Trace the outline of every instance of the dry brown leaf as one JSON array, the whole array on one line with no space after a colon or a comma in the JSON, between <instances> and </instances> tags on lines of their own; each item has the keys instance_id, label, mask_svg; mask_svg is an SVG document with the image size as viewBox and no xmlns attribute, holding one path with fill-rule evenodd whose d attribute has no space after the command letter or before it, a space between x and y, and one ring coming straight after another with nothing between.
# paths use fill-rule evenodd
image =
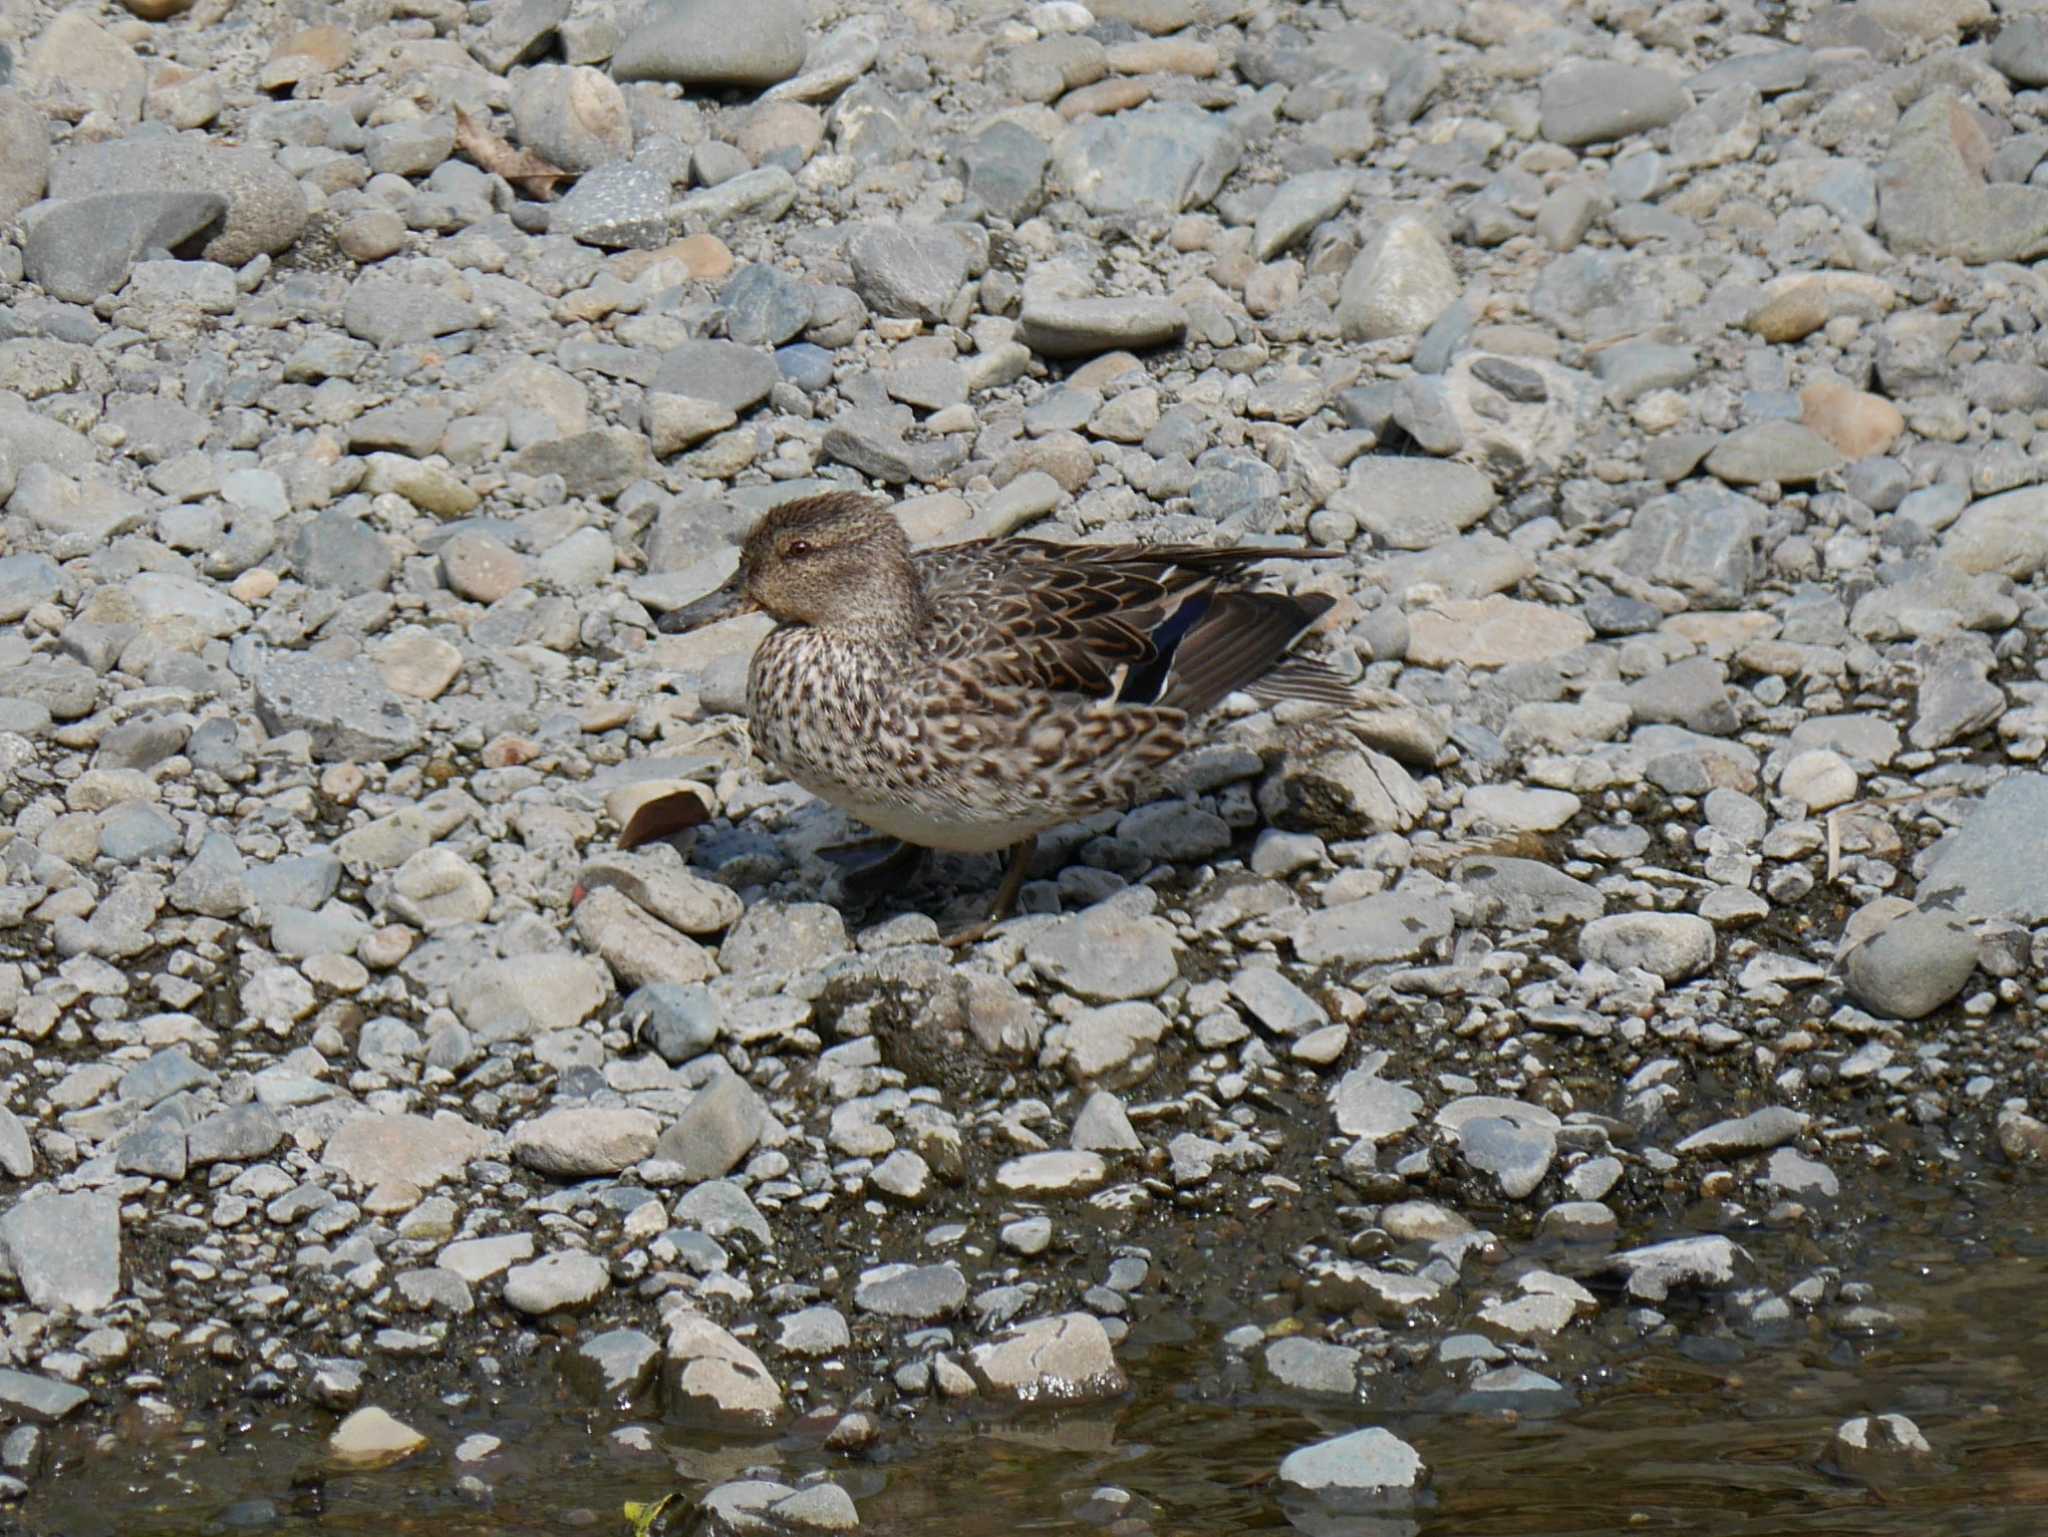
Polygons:
<instances>
[{"instance_id":1,"label":"dry brown leaf","mask_svg":"<svg viewBox=\"0 0 2048 1537\"><path fill-rule=\"evenodd\" d=\"M553 200L556 182L574 179L575 173L565 171L529 151L519 149L458 106L456 112L456 146L481 169L500 176L515 188L540 201Z\"/></svg>"}]
</instances>

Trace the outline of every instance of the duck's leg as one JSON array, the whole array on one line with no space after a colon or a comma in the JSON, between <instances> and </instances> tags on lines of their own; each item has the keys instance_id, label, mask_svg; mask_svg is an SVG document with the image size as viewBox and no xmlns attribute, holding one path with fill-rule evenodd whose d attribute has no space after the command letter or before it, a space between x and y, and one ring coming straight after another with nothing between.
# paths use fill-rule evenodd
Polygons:
<instances>
[{"instance_id":1,"label":"duck's leg","mask_svg":"<svg viewBox=\"0 0 2048 1537\"><path fill-rule=\"evenodd\" d=\"M985 937L995 925L1010 915L1014 908L1036 848L1037 838L1033 835L1012 846L1009 852L1006 871L988 913L983 919L948 937L945 943L954 948L963 947Z\"/></svg>"},{"instance_id":2,"label":"duck's leg","mask_svg":"<svg viewBox=\"0 0 2048 1537\"><path fill-rule=\"evenodd\" d=\"M843 868L840 878L842 887L848 894L860 897L872 897L909 882L921 868L929 852L926 848L900 840L878 840L893 845L878 857Z\"/></svg>"}]
</instances>

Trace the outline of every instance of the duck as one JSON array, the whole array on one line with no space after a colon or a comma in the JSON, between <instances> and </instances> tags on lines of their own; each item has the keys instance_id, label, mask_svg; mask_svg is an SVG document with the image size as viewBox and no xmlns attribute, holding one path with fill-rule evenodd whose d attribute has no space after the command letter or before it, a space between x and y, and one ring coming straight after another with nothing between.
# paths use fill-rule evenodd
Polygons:
<instances>
[{"instance_id":1,"label":"duck","mask_svg":"<svg viewBox=\"0 0 2048 1537\"><path fill-rule=\"evenodd\" d=\"M928 850L1007 854L1006 872L984 919L950 936L955 945L972 943L1013 911L1041 833L1157 795L1173 765L1204 738L1205 718L1234 691L1267 705L1294 698L1342 708L1353 688L1327 664L1295 649L1336 600L1255 588L1247 574L1263 562L1332 559L1341 551L1264 545L1058 543L1013 536L915 550L889 501L857 492L835 491L790 500L767 511L745 538L733 579L706 597L660 616L658 629L676 635L743 613L765 613L775 622L750 662L745 700L756 750L791 780L896 843L891 851L848 876L855 889L884 890L909 881Z\"/></svg>"}]
</instances>

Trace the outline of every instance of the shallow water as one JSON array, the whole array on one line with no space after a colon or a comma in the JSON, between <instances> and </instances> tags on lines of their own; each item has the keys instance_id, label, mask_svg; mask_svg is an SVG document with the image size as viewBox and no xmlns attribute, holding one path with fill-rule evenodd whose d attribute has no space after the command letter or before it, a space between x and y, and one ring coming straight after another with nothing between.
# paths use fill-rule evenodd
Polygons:
<instances>
[{"instance_id":1,"label":"shallow water","mask_svg":"<svg viewBox=\"0 0 2048 1537\"><path fill-rule=\"evenodd\" d=\"M1121 1515L1171 1537L1294 1530L1268 1483L1281 1457L1307 1440L1381 1423L1415 1445L1435 1475L1432 1503L1401 1517L1302 1528L1365 1537L1605 1537L1624 1532L1680 1532L1692 1537L1923 1537L2035 1537L2048 1527L2048 1332L2041 1329L2048 1184L1983 1175L1912 1183L1897 1170L1858 1192L1877 1217L1825 1240L1825 1257L1900 1322L1893 1330L1845 1330L1832 1306L1765 1341L1738 1335L1716 1314L1672 1303L1675 1339L1629 1341L1611 1303L1593 1330L1569 1333L1546 1369L1580 1393L1579 1407L1557 1418L1516 1420L1451 1412L1452 1383L1431 1369L1376 1378L1366 1406L1303 1407L1225 1370L1208 1313L1242 1322L1242 1304L1138 1306L1122 1356L1138 1387L1131 1401L1099 1411L1008 1421L965 1412L931 1414L872 1463L831 1458L803 1439L721 1442L676 1426L656 1429L659 1454L620 1450L609 1434L628 1419L591 1411L550 1387L516 1404L486 1393L461 1408L379 1400L433 1438L434 1452L379 1473L328 1474L316 1451L332 1417L242 1405L153 1442L97 1452L76 1432L57 1438L58 1458L18 1515L25 1531L76 1536L254 1531L466 1534L625 1532L621 1502L702 1488L756 1466L785 1479L826 1467L857 1497L866 1533L966 1536L1103 1531ZM1834 1426L1852 1415L1892 1411L1913 1417L1938 1452L1939 1465L1876 1490L1828 1476L1816 1464ZM1774 1287L1809 1273L1820 1256L1809 1234L1737 1233ZM476 1470L493 1489L487 1504L457 1490L452 1446L473 1430L502 1436L508 1447ZM1103 1485L1129 1492L1127 1507L1089 1499Z\"/></svg>"}]
</instances>

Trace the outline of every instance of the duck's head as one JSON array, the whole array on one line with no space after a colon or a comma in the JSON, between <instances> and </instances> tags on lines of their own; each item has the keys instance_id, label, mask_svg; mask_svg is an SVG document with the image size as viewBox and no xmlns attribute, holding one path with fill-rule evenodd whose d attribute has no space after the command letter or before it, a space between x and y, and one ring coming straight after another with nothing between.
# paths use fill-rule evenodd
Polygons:
<instances>
[{"instance_id":1,"label":"duck's head","mask_svg":"<svg viewBox=\"0 0 2048 1537\"><path fill-rule=\"evenodd\" d=\"M736 575L716 593L662 617L659 628L670 633L684 632L737 613L766 612L782 624L812 626L856 633L891 633L913 627L922 616L923 598L905 534L887 502L850 492L834 492L787 502L767 512L744 541Z\"/></svg>"}]
</instances>

